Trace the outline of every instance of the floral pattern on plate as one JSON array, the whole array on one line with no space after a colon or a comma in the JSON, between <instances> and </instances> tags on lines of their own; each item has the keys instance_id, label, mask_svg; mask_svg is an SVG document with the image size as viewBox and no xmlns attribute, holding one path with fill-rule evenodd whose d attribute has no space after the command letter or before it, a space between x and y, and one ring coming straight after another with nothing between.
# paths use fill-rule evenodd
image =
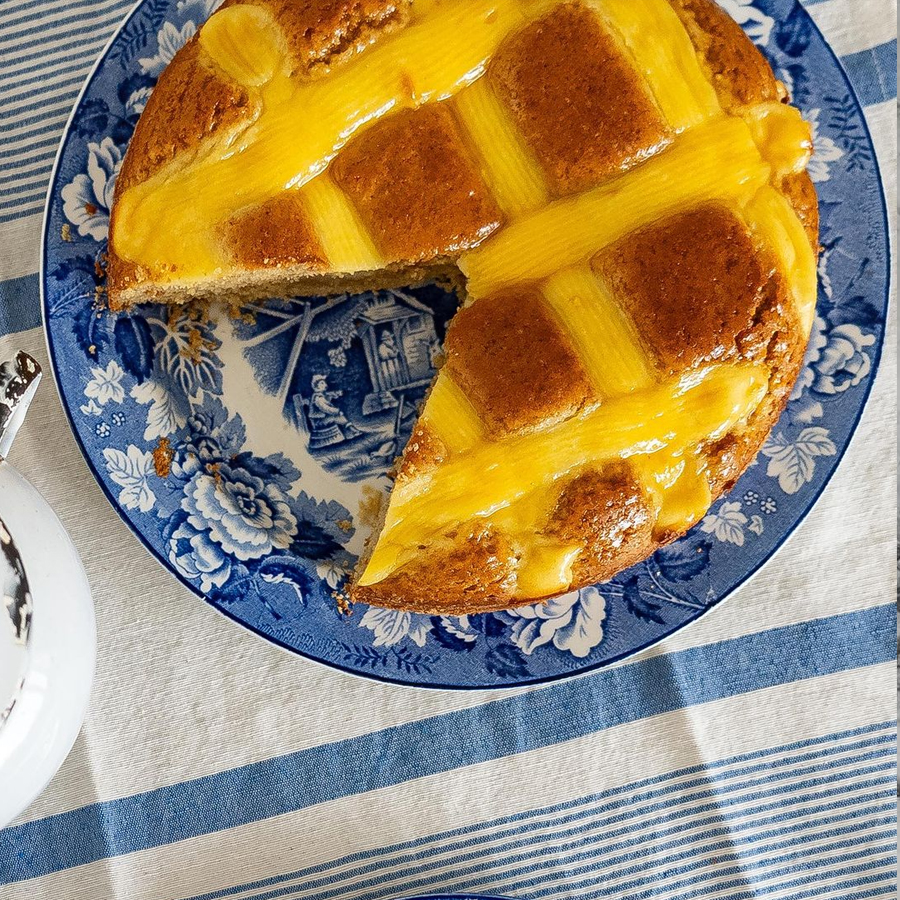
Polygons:
<instances>
[{"instance_id":1,"label":"floral pattern on plate","mask_svg":"<svg viewBox=\"0 0 900 900\"><path fill-rule=\"evenodd\" d=\"M389 484L386 474L410 434L457 300L437 286L317 300L285 299L245 308L236 316L146 307L128 316L103 309L105 243L114 185L130 135L160 72L216 5L205 0L144 0L128 18L89 81L68 127L49 197L43 270L44 314L58 385L77 438L100 485L141 540L175 575L221 611L270 640L313 659L365 676L422 686L484 688L547 681L611 663L658 641L706 613L758 570L802 519L827 483L858 422L877 365L884 327L889 265L884 204L874 154L861 110L835 58L804 10L792 0L725 0L724 5L766 53L813 127L817 152L810 170L820 192L822 223L819 306L810 348L788 409L741 483L688 536L612 581L542 604L490 615L444 617L351 607L342 591Z\"/></svg>"}]
</instances>

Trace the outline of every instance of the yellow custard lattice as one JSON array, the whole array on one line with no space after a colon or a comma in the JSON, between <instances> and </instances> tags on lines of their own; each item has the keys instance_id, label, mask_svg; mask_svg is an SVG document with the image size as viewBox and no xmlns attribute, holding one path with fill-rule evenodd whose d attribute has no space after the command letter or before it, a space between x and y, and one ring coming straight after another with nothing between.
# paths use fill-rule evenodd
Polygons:
<instances>
[{"instance_id":1,"label":"yellow custard lattice","mask_svg":"<svg viewBox=\"0 0 900 900\"><path fill-rule=\"evenodd\" d=\"M816 257L806 232L789 201L772 187L766 186L757 193L744 208L744 214L751 230L767 245L772 249L779 261L779 269L786 277L791 289L804 331L808 333L812 327L816 309L818 286Z\"/></svg>"},{"instance_id":2,"label":"yellow custard lattice","mask_svg":"<svg viewBox=\"0 0 900 900\"><path fill-rule=\"evenodd\" d=\"M743 119L722 117L683 134L672 147L620 178L571 198L559 200L509 226L485 245L465 255L460 262L471 293L479 297L503 287L550 277L561 268L584 263L604 247L637 230L681 210L712 201L743 205L773 178L773 168L754 139L754 133ZM772 148L780 160L785 153L781 148Z\"/></svg>"},{"instance_id":3,"label":"yellow custard lattice","mask_svg":"<svg viewBox=\"0 0 900 900\"><path fill-rule=\"evenodd\" d=\"M447 372L443 371L436 378L422 420L436 435L448 451L454 454L465 453L485 440L485 430L474 408L464 393Z\"/></svg>"},{"instance_id":4,"label":"yellow custard lattice","mask_svg":"<svg viewBox=\"0 0 900 900\"><path fill-rule=\"evenodd\" d=\"M565 479L586 467L628 459L656 514L656 534L680 534L703 516L713 499L700 446L745 425L768 391L768 370L745 364L720 364L685 379L662 380L635 324L590 265L599 251L668 216L712 202L729 207L774 257L794 296L803 328L810 329L816 301L816 259L798 215L779 189L784 177L803 170L811 153L810 130L795 109L779 104L761 104L725 115L683 24L667 0L581 0L607 28L640 74L669 128L670 144L631 169L573 197L555 198L533 151L484 73L501 44L523 26L557 7L562 0L413 0L411 21L320 78L293 77L286 42L275 17L263 7L237 4L214 14L198 36L206 61L249 92L253 113L243 127L209 140L187 161L179 159L117 198L112 234L118 255L171 281L211 275L229 266L217 236L219 224L288 190L296 192L333 272L372 272L398 261L383 259L354 206L327 172L330 163L356 134L395 112L446 101L485 184L506 220L499 232L459 259L471 303L503 290L536 289L577 355L597 397L571 420L491 441L471 401L446 369L438 376L420 420L441 445L443 462L429 473L397 482L384 527L360 583L374 586L469 523L487 524L510 538L518 559L516 595L524 600L566 591L583 548L542 534Z\"/></svg>"}]
</instances>

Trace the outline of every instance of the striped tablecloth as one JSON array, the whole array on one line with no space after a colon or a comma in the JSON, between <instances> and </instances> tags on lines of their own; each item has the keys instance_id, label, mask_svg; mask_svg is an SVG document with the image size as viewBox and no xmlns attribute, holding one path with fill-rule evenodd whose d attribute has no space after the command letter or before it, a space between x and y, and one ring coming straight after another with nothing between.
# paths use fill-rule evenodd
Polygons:
<instances>
[{"instance_id":1,"label":"striped tablecloth","mask_svg":"<svg viewBox=\"0 0 900 900\"><path fill-rule=\"evenodd\" d=\"M355 679L289 656L233 626L186 592L145 553L102 498L77 451L49 382L16 443L13 460L53 503L82 553L96 597L100 658L91 712L74 750L47 792L0 837L0 896L6 900L175 900L179 898L392 898L448 890L538 898L890 898L896 895L895 515L896 351L892 325L880 377L857 440L815 512L769 567L725 606L659 648L618 667L565 683L498 694L421 692ZM55 147L86 71L129 6L128 0L0 0L0 357L19 347L47 362L39 320L37 269L41 208ZM809 0L809 9L849 69L865 106L886 175L890 210L896 209L896 7L892 0Z\"/></svg>"}]
</instances>

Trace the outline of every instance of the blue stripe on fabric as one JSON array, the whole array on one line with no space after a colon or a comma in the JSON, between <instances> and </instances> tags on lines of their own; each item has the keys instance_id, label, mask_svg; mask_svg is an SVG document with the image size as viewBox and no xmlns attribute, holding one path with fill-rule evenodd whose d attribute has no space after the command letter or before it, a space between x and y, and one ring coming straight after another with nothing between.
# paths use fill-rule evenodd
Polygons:
<instances>
[{"instance_id":1,"label":"blue stripe on fabric","mask_svg":"<svg viewBox=\"0 0 900 900\"><path fill-rule=\"evenodd\" d=\"M636 809L594 822L582 822L579 827L547 833L530 834L522 840L503 843L503 832L489 834L490 847L459 855L454 843L425 852L375 861L372 865L335 873L339 861L327 865L329 872L323 877L253 895L253 900L273 900L355 879L368 873L375 876L352 884L355 896L363 889L383 888L365 894L366 900L381 900L397 890L386 883L421 874L425 876L402 884L403 892L422 892L448 888L448 879L479 875L483 880L486 866L508 867L522 862L528 871L556 866L561 854L559 842L563 842L566 852L601 844L604 863L625 862L644 852L657 854L666 849L684 847L691 839L709 841L719 837L727 840L684 853L688 855L726 849L737 841L748 845L787 833L792 836L786 845L831 836L826 832L805 839L797 834L804 829L851 822L835 832L864 830L879 824L896 823L896 806L891 788L896 767L883 765L880 777L869 781L882 788L858 799L845 796L867 782L846 782L840 789L786 797L792 786L730 801L718 807L715 802L695 807L687 807L696 797L676 797L654 807ZM262 881L195 897L191 900L212 900L260 888ZM751 814L742 809L725 816L725 808L773 796L776 801L753 807ZM641 823L632 820L675 807L684 807L664 815L650 816L654 832L640 835ZM346 893L348 885L316 894L316 900L332 900ZM435 861L434 856L449 856L458 868L433 876L434 870L448 861ZM478 879L464 882L453 881L453 890L460 892L482 887ZM303 871L276 877L281 884L307 877ZM571 861L593 858L597 849L574 855ZM681 821L712 810L715 814L701 820ZM817 819L809 822L809 806L815 804ZM624 826L606 832L606 826L628 820ZM707 829L698 836L684 836L684 831ZM587 829L602 829L598 835L582 836ZM754 818L759 812L782 811L773 815ZM838 796L837 800L821 805L821 798ZM478 864L459 869L459 864L474 861ZM621 806L633 802L630 797L617 802ZM859 803L869 804L861 809L848 809ZM550 854L551 860L541 863L535 861ZM537 844L552 841L552 846L538 848ZM741 833L767 826L769 830ZM646 848L637 845L658 839ZM798 808L785 811L786 803ZM855 777L856 773L844 773L844 777ZM673 839L660 843L660 836ZM624 850L618 858L610 854ZM524 847L524 853L510 852ZM494 862L484 862L492 854ZM838 815L825 815L838 809ZM683 857L670 857L667 863ZM610 843L611 837L623 839Z\"/></svg>"},{"instance_id":2,"label":"blue stripe on fabric","mask_svg":"<svg viewBox=\"0 0 900 900\"><path fill-rule=\"evenodd\" d=\"M14 98L11 90L5 91L9 102L5 110L10 116L14 113L18 114L36 106L42 102L46 103L61 100L71 103L84 80L84 66L80 61L72 65L72 73L57 72L50 76L52 83L46 91L41 94L39 87L16 81L17 92ZM43 76L38 76L33 81L40 82ZM52 91L53 97L49 97Z\"/></svg>"},{"instance_id":3,"label":"blue stripe on fabric","mask_svg":"<svg viewBox=\"0 0 900 900\"><path fill-rule=\"evenodd\" d=\"M16 134L12 136L11 143L20 143L22 147L26 148L31 146L30 142L32 138L39 139L41 135L46 133L46 123L40 123L29 127L25 131ZM21 142L29 142L27 145ZM61 121L60 125L64 124Z\"/></svg>"},{"instance_id":4,"label":"blue stripe on fabric","mask_svg":"<svg viewBox=\"0 0 900 900\"><path fill-rule=\"evenodd\" d=\"M96 23L111 12L123 13L134 4L130 0L111 0L105 4L95 3L88 4L84 9L77 9L49 22L49 17L63 10L46 10L36 17L33 10L24 11L18 18L12 16L3 21L3 34L9 38L35 33L45 37L49 33L56 38L56 31L81 22L86 22L92 27L96 27ZM32 42L19 45L24 48L40 42L41 36Z\"/></svg>"},{"instance_id":5,"label":"blue stripe on fabric","mask_svg":"<svg viewBox=\"0 0 900 900\"><path fill-rule=\"evenodd\" d=\"M30 193L20 198L16 203L18 209L14 212L5 213L0 212L0 224L15 220L21 217L21 213L25 211L26 206L32 209L36 206L42 208L45 195L45 190L41 188L32 189ZM0 204L0 211L7 208L10 201L3 200Z\"/></svg>"},{"instance_id":6,"label":"blue stripe on fabric","mask_svg":"<svg viewBox=\"0 0 900 900\"><path fill-rule=\"evenodd\" d=\"M39 128L46 122L48 115L67 113L71 107L72 99L77 93L77 89L72 89L70 98L60 97L55 98L51 101L39 97L32 100L23 108L12 111L0 111L0 126L9 133L19 129L25 129L29 131L35 128ZM14 135L18 139L18 134Z\"/></svg>"},{"instance_id":7,"label":"blue stripe on fabric","mask_svg":"<svg viewBox=\"0 0 900 900\"><path fill-rule=\"evenodd\" d=\"M559 835L552 835L553 845L536 848L533 841L525 852L507 856L508 846L495 844L478 854L479 864L435 873L433 863L408 869L391 860L389 870L371 879L322 891L315 890L335 884L331 879L295 884L252 896L252 900L285 900L313 891L314 900L332 900L350 895L356 900L385 900L401 893L446 892L463 893L485 889L485 880L495 877L489 868L502 867L503 893L518 892L543 885L556 874L552 870L565 866L565 876L621 867L614 872L615 879L645 873L646 877L628 886L633 889L646 880L660 877L660 866L643 862L642 857L651 854L655 857L673 850L665 859L665 877L690 872L711 855L719 862L738 861L753 855L765 854L768 860L778 860L774 853L833 838L832 850L858 846L862 839L859 832L881 827L880 835L888 839L896 836L896 804L882 803L863 811L869 818L840 827L803 834L802 830L831 824L828 817L809 821L809 808L782 819L782 825L764 832L741 835L750 825L742 825L741 814L717 817L715 831L684 836L676 828L659 834L661 823L654 819L649 844L638 848L633 832L617 844L605 844L606 834L599 834L558 845ZM784 859L804 853L808 856L823 851L823 846L782 855ZM691 823L690 828L702 828L703 822ZM338 878L346 883L348 877L342 872ZM408 880L419 873L426 876Z\"/></svg>"},{"instance_id":8,"label":"blue stripe on fabric","mask_svg":"<svg viewBox=\"0 0 900 900\"><path fill-rule=\"evenodd\" d=\"M25 202L16 213L0 214L0 226L17 220L25 215L29 215L40 212L43 208L44 204L44 199L43 194L36 193ZM23 330L31 326L26 325L15 330ZM38 309L38 320L40 319L39 308Z\"/></svg>"},{"instance_id":9,"label":"blue stripe on fabric","mask_svg":"<svg viewBox=\"0 0 900 900\"><path fill-rule=\"evenodd\" d=\"M593 826L587 820L615 812L601 821L607 839L632 835L634 817L654 813L654 823L676 823L668 833L702 827L713 828L722 821L720 814L694 822L680 822L689 814L721 811L721 797L728 788L723 782L768 770L771 780L793 776L780 768L868 749L873 757L896 753L896 723L891 721L771 748L677 770L572 801L480 823L372 850L357 852L326 863L192 898L192 900L215 900L252 890L256 891L290 881L327 874L320 882L325 885L337 878L356 878L386 866L407 868L440 855L452 854L459 863L484 854L482 844L504 842L508 851L535 844L535 830L554 830L555 839L565 839ZM892 785L860 797L820 803L831 794L830 790L807 793L793 798L792 803L815 804L820 816L838 810L844 814L820 819L823 824L855 819L870 810L847 810L856 804L887 800L893 810L894 791ZM784 811L783 790L770 792L775 802L753 804L753 819L732 828L737 831L746 828L777 824L789 820L794 814ZM674 792L720 785L720 792L706 790L690 798L714 800L688 811L672 809ZM334 871L356 863L367 863L344 871L338 877ZM254 895L259 900L279 894ZM795 754L783 759L772 759L786 753ZM621 812L626 802L632 806L628 812ZM863 736L863 740L836 743ZM639 807L652 799L660 802Z\"/></svg>"},{"instance_id":10,"label":"blue stripe on fabric","mask_svg":"<svg viewBox=\"0 0 900 900\"><path fill-rule=\"evenodd\" d=\"M523 854L509 855L510 845L501 843L499 835L492 836L490 849L470 856L481 861L481 865L441 872L447 860L410 867L404 857L380 862L381 876L363 882L355 881L357 870L332 873L329 878L292 884L271 892L257 893L262 881L197 897L191 900L209 900L254 890L252 900L297 897L302 893L309 900L327 900L338 897L360 900L377 900L419 892L458 892L497 890L496 878L504 879L500 889L503 893L546 884L549 879L589 870L619 879L646 869L648 877L667 877L683 870L673 870L670 865L703 855L719 863L734 858L748 859L762 855L770 862L775 851L855 834L854 839L840 840L827 846L831 849L849 848L875 836L857 834L881 827L881 837L895 838L897 817L893 785L895 769L890 767L879 781L885 788L879 792L880 803L834 817L825 814L832 809L844 809L860 799L841 796L832 804L819 805L814 797L789 798L790 804L806 803L782 816L768 818L765 823L776 819L781 827L759 832L760 822L747 819L757 813L757 805L731 815L687 823L677 828L665 828L665 818L650 817L618 831L625 840L601 846L611 835L604 830L605 822L592 823L590 827L601 833L573 842L563 832L536 835L523 845L529 849ZM869 818L840 828L823 828L851 817L858 820L864 815ZM452 844L442 849L454 864L467 861L456 855ZM509 879L523 873L531 876L543 870L545 875L511 883ZM820 854L827 848L818 845L804 851L808 858ZM709 820L719 827L686 835L681 832L706 828ZM649 854L658 859L649 865L634 862ZM672 804L685 805L691 798L673 798ZM587 859L592 863L573 869L571 864ZM343 886L322 892L315 889L336 885L339 880ZM660 854L670 849L681 850L660 860ZM565 864L569 867L563 873L547 871ZM628 866L612 873L607 871L620 863ZM411 876L429 872L429 877L409 880ZM758 843L786 835L782 840L762 844ZM499 876L489 870L496 868L505 870ZM525 863L512 871L505 871L518 863ZM590 849L572 854L582 846ZM281 878L296 879L300 873ZM651 840L650 847L637 846ZM692 841L703 846L687 847ZM550 860L536 861L550 854ZM469 874L477 877L460 881ZM845 784L845 793L854 786ZM710 844L712 838L725 838ZM611 852L625 850L614 857ZM842 773L845 780L851 773Z\"/></svg>"},{"instance_id":11,"label":"blue stripe on fabric","mask_svg":"<svg viewBox=\"0 0 900 900\"><path fill-rule=\"evenodd\" d=\"M749 897L757 897L792 886L804 887L812 881L829 878L834 873L819 869L813 874L809 872L805 850L798 854L786 854L771 861L787 863L774 871L760 874L737 854L723 856L724 860L738 859L738 864L717 870L695 874L696 862L674 867L665 872L666 879L676 874L686 876L666 883L665 892L682 887L690 890L672 896L671 900L689 900L714 892L718 894L725 890L744 889ZM602 888L588 896L594 897L626 897L630 900L652 900L660 891L653 883L660 880L660 871L654 865L646 863L631 868L629 874L643 870L644 875L625 882ZM534 877L517 881L499 881L493 889L506 893L519 893L526 891L530 900L536 900L559 892L560 884L543 886L546 880ZM570 891L584 890L598 883L595 863L565 871L565 887ZM893 844L889 841L876 847L866 847L820 860L822 865L856 861L889 852ZM804 872L808 874L787 884L764 885L766 880ZM443 890L457 892L466 890L466 886L453 884ZM871 869L873 865L869 863L859 867L853 867L853 872ZM354 900L374 900L373 894L355 896ZM718 883L723 878L733 878L739 876L734 880ZM587 876L579 882L572 879L583 875ZM717 882L701 887L695 887L706 882ZM789 859L800 859L791 866Z\"/></svg>"},{"instance_id":12,"label":"blue stripe on fabric","mask_svg":"<svg viewBox=\"0 0 900 900\"><path fill-rule=\"evenodd\" d=\"M410 780L545 747L630 722L709 701L892 660L896 651L896 609L892 604L785 627L649 659L516 696L260 762L129 797L100 803L0 831L0 877L11 882L235 827L343 797L399 784ZM442 746L442 754L422 754L421 746ZM558 709L568 709L566 718L551 714Z\"/></svg>"},{"instance_id":13,"label":"blue stripe on fabric","mask_svg":"<svg viewBox=\"0 0 900 900\"><path fill-rule=\"evenodd\" d=\"M89 61L79 58L73 58L64 65L54 69L49 75L45 74L44 66L40 72L27 78L18 77L10 80L10 86L5 88L6 97L19 96L21 89L28 89L32 84L40 83L49 78L53 80L53 87L69 84L64 79L70 75L78 81L83 82L85 73L89 65ZM2 82L2 76L0 76L0 82Z\"/></svg>"},{"instance_id":14,"label":"blue stripe on fabric","mask_svg":"<svg viewBox=\"0 0 900 900\"><path fill-rule=\"evenodd\" d=\"M100 29L108 34L112 33L122 15L131 4L125 2L116 7L110 7L99 11L89 8L71 14L58 24L68 25L69 34L54 34L48 38L42 34L30 40L15 40L16 35L3 36L0 51L13 57L12 63L40 58L42 46L50 41L63 41L51 50L56 59L70 48L78 49L79 45L79 37L83 42L83 35L78 34L77 26L82 25L86 31ZM52 30L56 28L57 23L50 23L48 27ZM69 40L70 34L76 34L78 38Z\"/></svg>"},{"instance_id":15,"label":"blue stripe on fabric","mask_svg":"<svg viewBox=\"0 0 900 900\"><path fill-rule=\"evenodd\" d=\"M720 898L724 891L738 891L727 895L729 900L755 900L766 895L792 888L805 888L813 884L868 872L896 862L896 852L877 865L870 861L852 866L844 866L838 869L816 869L810 872L805 859L792 866L785 866L761 877L752 877L742 864L719 872L685 878L666 886L667 894L670 887L684 887L690 890L669 896L666 900L693 900L713 892ZM628 896L628 900L651 900L659 893L654 887L637 893L631 893L632 883L627 882L612 888L602 888L587 894L578 894L582 900L599 900L599 898ZM874 851L867 849L837 856L824 862L829 865L872 856ZM787 895L791 900L830 892L834 889L842 888L841 884L830 886L826 884L814 888L810 894L791 893ZM596 875L581 882L570 882L565 887L570 891L580 891L596 885ZM537 900L560 891L558 885L529 893L530 900ZM723 876L739 876L723 883L708 884L697 889L694 885ZM792 875L802 873L799 877L769 885L763 884L763 880ZM884 878L879 874L862 875L861 885ZM879 855L889 854L891 843L878 848ZM497 890L510 890L500 885ZM845 893L840 900L848 897Z\"/></svg>"},{"instance_id":16,"label":"blue stripe on fabric","mask_svg":"<svg viewBox=\"0 0 900 900\"><path fill-rule=\"evenodd\" d=\"M54 135L47 135L42 138L29 143L26 149L29 154L33 154L36 149L42 149L49 148L48 152L52 162L52 158L56 151L55 146L59 139ZM8 167L19 162L17 156L26 159L31 157L23 154L22 148L9 149L0 145L0 161L11 160L3 163L4 167Z\"/></svg>"},{"instance_id":17,"label":"blue stripe on fabric","mask_svg":"<svg viewBox=\"0 0 900 900\"><path fill-rule=\"evenodd\" d=\"M37 327L41 323L38 279L38 275L29 275L0 282L0 336Z\"/></svg>"},{"instance_id":18,"label":"blue stripe on fabric","mask_svg":"<svg viewBox=\"0 0 900 900\"><path fill-rule=\"evenodd\" d=\"M842 61L858 93L861 103L865 106L869 106L897 98L897 39L875 47L842 57Z\"/></svg>"},{"instance_id":19,"label":"blue stripe on fabric","mask_svg":"<svg viewBox=\"0 0 900 900\"><path fill-rule=\"evenodd\" d=\"M108 39L108 35L104 33L89 39L82 37L82 42L69 52L64 54L54 51L57 58L64 55L72 61L79 61L86 73L93 61ZM17 68L16 72L11 75L0 72L0 84L16 84L19 76L36 72L42 72L47 68L46 59L39 58L25 67Z\"/></svg>"},{"instance_id":20,"label":"blue stripe on fabric","mask_svg":"<svg viewBox=\"0 0 900 900\"><path fill-rule=\"evenodd\" d=\"M793 792L834 782L831 774L817 779L729 797L730 793L745 792L750 783L744 782L721 787L717 779L706 778L695 782L709 789L685 796L671 796L694 786L693 782L671 785L664 790L634 794L635 784L616 790L616 799L561 818L533 821L516 828L490 832L475 839L451 842L384 860L391 848L376 853L373 862L335 874L333 870L347 864L345 859L255 883L193 898L191 900L214 900L240 892L304 878L303 890L328 887L339 878L344 881L376 873L388 866L399 869L407 876L430 873L436 856L451 855L455 864L485 859L482 844L489 841L493 847L504 840L503 866L520 861L531 861L548 852L535 850L536 842L548 839L533 832L552 832L553 841L565 841L568 848L600 841L608 842L603 855L628 847L632 853L640 840L633 820L650 815L657 830L665 826L669 836L691 829L706 829L704 836L710 839L768 825L774 828L751 836L751 842L779 832L779 826L804 813L785 811L785 803L816 804L819 813L847 809L855 803L894 799L890 789L853 801L843 797L835 803L819 803L836 792L827 790L786 797ZM841 773L845 783L839 788L843 793L892 781L894 746L867 755L867 759L890 756L888 764ZM774 780L796 777L800 772L790 769L777 773L778 762L769 764L771 777L754 783L771 784ZM752 800L752 813L727 817L722 812ZM253 896L255 900L271 900L297 890L296 886ZM404 886L414 891L434 887L434 881L427 879ZM849 784L846 779L879 772L882 777ZM577 839L587 830L603 829L598 837ZM682 820L707 813L715 814L693 822ZM378 878L357 884L358 888L374 886ZM340 890L321 894L322 900L341 894ZM646 799L665 795L661 802L646 804ZM456 873L462 875L478 871L478 866ZM726 774L728 779L741 775L741 771ZM855 819L866 811L846 814ZM879 814L893 807L878 806ZM792 765L797 760L789 758L785 765ZM663 848L654 844L654 853ZM307 880L314 875L324 876Z\"/></svg>"}]
</instances>

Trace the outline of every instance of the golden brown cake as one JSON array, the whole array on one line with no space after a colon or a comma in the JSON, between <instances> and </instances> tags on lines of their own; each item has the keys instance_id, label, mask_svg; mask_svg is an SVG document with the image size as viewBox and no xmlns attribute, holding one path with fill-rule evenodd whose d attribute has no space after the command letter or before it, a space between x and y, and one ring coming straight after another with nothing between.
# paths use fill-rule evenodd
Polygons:
<instances>
[{"instance_id":1,"label":"golden brown cake","mask_svg":"<svg viewBox=\"0 0 900 900\"><path fill-rule=\"evenodd\" d=\"M734 22L709 0L228 0L165 70L139 122L118 179L110 233L109 294L111 307L212 297L235 301L405 285L452 271L463 284L462 308L447 330L445 360L399 467L390 505L350 589L354 600L429 613L470 613L525 605L611 577L687 531L740 476L776 422L798 373L816 305L817 201L806 168L811 152L810 132L761 55Z\"/></svg>"}]
</instances>

